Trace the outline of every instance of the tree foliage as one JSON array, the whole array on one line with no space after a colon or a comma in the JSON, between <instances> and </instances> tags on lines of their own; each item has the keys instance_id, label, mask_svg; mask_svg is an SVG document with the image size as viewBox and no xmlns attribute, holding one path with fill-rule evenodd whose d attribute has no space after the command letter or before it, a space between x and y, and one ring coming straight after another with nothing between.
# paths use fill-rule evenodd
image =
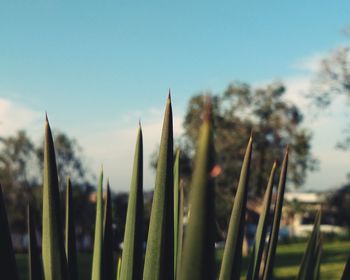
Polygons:
<instances>
[{"instance_id":1,"label":"tree foliage","mask_svg":"<svg viewBox=\"0 0 350 280\"><path fill-rule=\"evenodd\" d=\"M350 60L349 54L350 48L346 47L342 47L334 50L321 60L315 81L314 88L315 93L313 96L318 106L323 107L329 106L335 96L340 94L345 95L350 98Z\"/></svg>"},{"instance_id":2,"label":"tree foliage","mask_svg":"<svg viewBox=\"0 0 350 280\"><path fill-rule=\"evenodd\" d=\"M17 189L23 187L27 188L37 184L38 179L36 174L37 170L32 167L36 162L35 146L25 131L18 131L16 135L2 138L0 139L1 143L0 158L0 174L2 179L3 185L9 188L13 188Z\"/></svg>"},{"instance_id":3,"label":"tree foliage","mask_svg":"<svg viewBox=\"0 0 350 280\"><path fill-rule=\"evenodd\" d=\"M332 207L335 211L335 213L336 223L342 225L350 227L350 211L349 207L350 203L350 182L334 192L329 198L328 202L331 208Z\"/></svg>"},{"instance_id":4,"label":"tree foliage","mask_svg":"<svg viewBox=\"0 0 350 280\"><path fill-rule=\"evenodd\" d=\"M350 47L339 47L327 54L320 62L313 81L309 96L313 103L317 108L322 109L328 108L337 98L344 98L344 100L350 101ZM344 138L337 143L337 148L345 150L350 149L350 122L348 122L344 130Z\"/></svg>"},{"instance_id":5,"label":"tree foliage","mask_svg":"<svg viewBox=\"0 0 350 280\"><path fill-rule=\"evenodd\" d=\"M275 83L259 88L255 88L243 83L232 83L220 94L212 95L213 112L215 136L215 146L218 156L217 161L223 171L217 179L217 186L221 189L231 190L237 183L246 141L252 132L254 136L254 152L252 156L252 174L250 183L253 193L261 196L266 186L270 167L274 160L281 162L284 149L288 144L291 152L289 181L297 188L304 183L307 171L315 168L316 161L311 154L311 133L305 129L301 127L303 117L298 107L294 104L288 102L284 99L285 87L280 83ZM205 93L199 93L191 98L188 105L183 126L185 131L180 142L186 153L191 157L195 141L198 137L198 128L201 121Z\"/></svg>"},{"instance_id":6,"label":"tree foliage","mask_svg":"<svg viewBox=\"0 0 350 280\"><path fill-rule=\"evenodd\" d=\"M26 230L25 215L27 203L33 194L32 188L38 185L39 180L38 175L38 168L35 147L32 141L28 136L25 131L18 131L16 135L1 138L0 161L0 179L3 187L6 194L5 199L5 203L7 206L7 211L11 213L9 221L11 229L24 233Z\"/></svg>"}]
</instances>

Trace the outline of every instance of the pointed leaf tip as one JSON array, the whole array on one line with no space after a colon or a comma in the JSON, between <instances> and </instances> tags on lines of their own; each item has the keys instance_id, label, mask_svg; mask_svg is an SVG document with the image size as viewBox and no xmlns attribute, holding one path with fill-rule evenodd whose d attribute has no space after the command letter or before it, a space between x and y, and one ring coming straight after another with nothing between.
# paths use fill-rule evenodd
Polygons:
<instances>
[{"instance_id":1,"label":"pointed leaf tip","mask_svg":"<svg viewBox=\"0 0 350 280\"><path fill-rule=\"evenodd\" d=\"M210 96L209 95L205 97L204 104L204 116L203 118L204 122L210 122L212 118L212 100Z\"/></svg>"},{"instance_id":2,"label":"pointed leaf tip","mask_svg":"<svg viewBox=\"0 0 350 280\"><path fill-rule=\"evenodd\" d=\"M280 223L282 212L286 180L287 175L288 163L288 149L285 155L280 172L280 175L277 190L277 195L276 200L274 206L274 214L272 222L272 227L271 227L269 243L267 251L267 257L266 259L263 278L264 280L271 279L273 271L274 263L275 259L276 249L278 238Z\"/></svg>"},{"instance_id":3,"label":"pointed leaf tip","mask_svg":"<svg viewBox=\"0 0 350 280\"><path fill-rule=\"evenodd\" d=\"M220 280L229 279L239 279L241 269L242 255L242 248L245 224L246 204L247 203L249 179L252 150L252 138L250 138L245 152L237 188L236 195L235 195L228 228L228 232L221 265L219 277Z\"/></svg>"},{"instance_id":4,"label":"pointed leaf tip","mask_svg":"<svg viewBox=\"0 0 350 280\"><path fill-rule=\"evenodd\" d=\"M163 124L156 175L155 188L153 198L148 233L147 244L144 264L143 279L172 279L174 270L173 253L174 248L173 241L173 193L172 189L173 179L173 127L172 108L170 99L168 99L166 105ZM122 266L124 261L123 256Z\"/></svg>"},{"instance_id":5,"label":"pointed leaf tip","mask_svg":"<svg viewBox=\"0 0 350 280\"><path fill-rule=\"evenodd\" d=\"M92 274L91 272L92 278L90 279L94 280L101 279L102 267L102 258L103 236L103 194L102 190L103 180L103 172L101 172L99 177L98 182L96 193L96 209L95 226L94 243L93 247L92 270Z\"/></svg>"},{"instance_id":6,"label":"pointed leaf tip","mask_svg":"<svg viewBox=\"0 0 350 280\"><path fill-rule=\"evenodd\" d=\"M143 160L142 133L140 128L138 132L134 156L132 176L128 201L124 235L122 258L119 258L118 265L118 274L120 274L117 279L129 280L138 279L142 279L143 249L143 235L144 231L143 226L143 193L142 184ZM123 259L122 263L119 261Z\"/></svg>"},{"instance_id":7,"label":"pointed leaf tip","mask_svg":"<svg viewBox=\"0 0 350 280\"><path fill-rule=\"evenodd\" d=\"M287 145L286 148L283 161L288 161L289 155L289 145Z\"/></svg>"},{"instance_id":8,"label":"pointed leaf tip","mask_svg":"<svg viewBox=\"0 0 350 280\"><path fill-rule=\"evenodd\" d=\"M42 194L43 207L42 240L42 255L45 278L50 279L55 275L58 278L65 278L67 274L67 262L64 250L64 245L63 234L60 229L62 228L62 222L59 209L60 207L60 199L58 183L57 168L55 155L54 144L49 123L46 121L45 128L44 155L43 189Z\"/></svg>"},{"instance_id":9,"label":"pointed leaf tip","mask_svg":"<svg viewBox=\"0 0 350 280\"><path fill-rule=\"evenodd\" d=\"M168 94L168 99L171 103L171 90L169 87Z\"/></svg>"},{"instance_id":10,"label":"pointed leaf tip","mask_svg":"<svg viewBox=\"0 0 350 280\"><path fill-rule=\"evenodd\" d=\"M45 120L48 124L48 115L46 110L45 113Z\"/></svg>"}]
</instances>

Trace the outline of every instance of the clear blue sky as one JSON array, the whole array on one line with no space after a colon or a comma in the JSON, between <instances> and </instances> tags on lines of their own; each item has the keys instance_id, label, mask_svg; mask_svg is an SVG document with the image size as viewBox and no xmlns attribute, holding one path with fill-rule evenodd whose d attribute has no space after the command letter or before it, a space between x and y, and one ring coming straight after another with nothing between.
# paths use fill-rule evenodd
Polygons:
<instances>
[{"instance_id":1,"label":"clear blue sky","mask_svg":"<svg viewBox=\"0 0 350 280\"><path fill-rule=\"evenodd\" d=\"M97 139L84 140L96 132L107 137L112 136L103 130L122 128L130 134L128 128L136 130L138 118L152 119L163 108L168 88L172 88L175 111L179 116L179 123L189 97L200 90L221 91L231 80L240 80L256 84L277 79L291 79L308 75L307 70L296 66L299 62L345 43L346 39L340 32L342 28L350 24L350 1L234 1L80 1L46 0L15 1L5 0L0 3L0 97L25 110L42 114L48 111L52 125L69 132L75 137L79 137L91 161L108 162L110 173L118 164L118 157L114 157L109 153L88 149ZM121 175L110 175L116 185L115 189L128 189L129 169ZM145 179L150 186L152 173ZM125 145L115 138L115 145ZM149 143L149 150L157 144ZM148 165L147 157L144 166Z\"/></svg>"}]
</instances>

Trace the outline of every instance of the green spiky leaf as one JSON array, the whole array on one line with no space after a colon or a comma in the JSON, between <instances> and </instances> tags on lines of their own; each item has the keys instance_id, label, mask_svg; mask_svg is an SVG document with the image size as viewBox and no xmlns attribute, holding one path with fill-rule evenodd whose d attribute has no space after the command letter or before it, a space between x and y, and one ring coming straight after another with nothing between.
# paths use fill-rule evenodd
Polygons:
<instances>
[{"instance_id":1,"label":"green spiky leaf","mask_svg":"<svg viewBox=\"0 0 350 280\"><path fill-rule=\"evenodd\" d=\"M177 150L175 159L174 168L174 278L176 279L177 264L178 256L178 249L179 229L179 224L180 204L179 197L180 177L179 169L180 157L180 150Z\"/></svg>"},{"instance_id":2,"label":"green spiky leaf","mask_svg":"<svg viewBox=\"0 0 350 280\"><path fill-rule=\"evenodd\" d=\"M29 275L29 279L32 280L39 280L43 279L43 270L42 263L39 252L39 248L37 242L36 231L34 219L32 212L31 206L28 203L27 212L27 216L28 236L29 240L28 245L28 259Z\"/></svg>"},{"instance_id":3,"label":"green spiky leaf","mask_svg":"<svg viewBox=\"0 0 350 280\"><path fill-rule=\"evenodd\" d=\"M270 213L270 209L272 194L274 179L275 175L276 163L274 163L272 168L266 190L264 198L263 207L259 220L256 232L255 239L255 243L252 252L251 257L251 261L248 269L247 276L247 280L255 279L254 280L259 279L259 273L261 264L261 260L264 248L265 241L267 230L268 222L268 218Z\"/></svg>"},{"instance_id":4,"label":"green spiky leaf","mask_svg":"<svg viewBox=\"0 0 350 280\"><path fill-rule=\"evenodd\" d=\"M143 278L148 280L167 279L172 279L174 276L174 256L173 252L174 248L174 228L173 187L173 127L171 101L169 95L166 107L163 125L156 176L156 180L151 213L147 245Z\"/></svg>"},{"instance_id":5,"label":"green spiky leaf","mask_svg":"<svg viewBox=\"0 0 350 280\"><path fill-rule=\"evenodd\" d=\"M312 233L308 242L306 250L302 259L297 279L300 280L310 280L315 279L314 277L318 275L319 265L320 260L317 259L320 258L321 248L320 231L321 213L319 210L316 215ZM317 264L318 261L318 266Z\"/></svg>"},{"instance_id":6,"label":"green spiky leaf","mask_svg":"<svg viewBox=\"0 0 350 280\"><path fill-rule=\"evenodd\" d=\"M184 191L180 184L179 206L179 219L177 241L178 242L177 251L177 266L175 267L176 271L176 275L175 279L180 279L181 265L182 254L183 244L183 230L184 226L183 222L184 212Z\"/></svg>"},{"instance_id":7,"label":"green spiky leaf","mask_svg":"<svg viewBox=\"0 0 350 280\"><path fill-rule=\"evenodd\" d=\"M117 272L116 279L119 280L121 279L121 272L122 258L120 257L118 258L117 267Z\"/></svg>"},{"instance_id":8,"label":"green spiky leaf","mask_svg":"<svg viewBox=\"0 0 350 280\"><path fill-rule=\"evenodd\" d=\"M75 228L74 207L73 203L72 188L70 178L67 178L66 197L66 228L65 226L66 231L65 238L65 246L67 258L69 277L72 279L78 279L77 255L76 243Z\"/></svg>"},{"instance_id":9,"label":"green spiky leaf","mask_svg":"<svg viewBox=\"0 0 350 280\"><path fill-rule=\"evenodd\" d=\"M319 280L320 278L320 268L321 264L322 246L322 240L320 237L319 240L317 243L314 266L313 277L314 280Z\"/></svg>"},{"instance_id":10,"label":"green spiky leaf","mask_svg":"<svg viewBox=\"0 0 350 280\"><path fill-rule=\"evenodd\" d=\"M182 254L181 272L179 279L186 280L214 279L215 269L215 251L214 247L215 235L215 210L214 179L211 173L214 166L214 154L212 125L210 108L208 106L204 121L200 129L194 169L190 187L189 214L187 227Z\"/></svg>"},{"instance_id":11,"label":"green spiky leaf","mask_svg":"<svg viewBox=\"0 0 350 280\"><path fill-rule=\"evenodd\" d=\"M235 198L231 215L227 237L219 278L220 280L239 279L240 277L240 273L242 257L242 247L244 234L246 205L248 192L248 186L250 169L250 165L252 149L252 136L249 140L245 154L241 170L240 177Z\"/></svg>"},{"instance_id":12,"label":"green spiky leaf","mask_svg":"<svg viewBox=\"0 0 350 280\"><path fill-rule=\"evenodd\" d=\"M272 225L269 241L269 245L267 251L267 257L264 269L263 279L266 280L272 279L272 275L276 250L278 239L280 222L281 218L283 203L286 180L288 161L288 148L284 157L280 174L277 192L277 196L274 208L273 227Z\"/></svg>"},{"instance_id":13,"label":"green spiky leaf","mask_svg":"<svg viewBox=\"0 0 350 280\"><path fill-rule=\"evenodd\" d=\"M96 213L95 226L94 247L93 251L92 270L92 280L100 280L102 275L102 268L103 234L103 192L102 188L103 184L103 173L102 170L99 177L96 198Z\"/></svg>"},{"instance_id":14,"label":"green spiky leaf","mask_svg":"<svg viewBox=\"0 0 350 280\"><path fill-rule=\"evenodd\" d=\"M47 119L46 118L45 129L44 160L43 200L43 212L42 235L42 253L44 273L44 278L48 280L61 279L67 279L68 275L63 236L63 231L64 229L62 225L60 211L60 198L55 153L51 130Z\"/></svg>"},{"instance_id":15,"label":"green spiky leaf","mask_svg":"<svg viewBox=\"0 0 350 280\"><path fill-rule=\"evenodd\" d=\"M105 207L104 215L103 248L103 267L102 271L103 275L102 279L106 280L110 280L114 279L114 267L113 244L113 240L112 219L111 200L110 187L109 182L107 182L107 187Z\"/></svg>"},{"instance_id":16,"label":"green spiky leaf","mask_svg":"<svg viewBox=\"0 0 350 280\"><path fill-rule=\"evenodd\" d=\"M135 150L132 177L128 202L125 231L124 237L122 258L123 260L121 267L119 279L128 280L137 280L142 278L143 256L143 203L143 152L142 131L140 125L138 133Z\"/></svg>"},{"instance_id":17,"label":"green spiky leaf","mask_svg":"<svg viewBox=\"0 0 350 280\"><path fill-rule=\"evenodd\" d=\"M12 244L9 226L5 207L3 197L1 184L0 187L0 242L0 254L1 274L15 280L18 279L18 275L15 257L13 249Z\"/></svg>"}]
</instances>

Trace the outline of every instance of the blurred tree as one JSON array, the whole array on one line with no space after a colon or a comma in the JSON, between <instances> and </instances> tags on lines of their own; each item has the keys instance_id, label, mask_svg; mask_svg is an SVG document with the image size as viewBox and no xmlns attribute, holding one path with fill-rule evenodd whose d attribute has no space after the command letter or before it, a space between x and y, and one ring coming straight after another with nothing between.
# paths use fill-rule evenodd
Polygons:
<instances>
[{"instance_id":1,"label":"blurred tree","mask_svg":"<svg viewBox=\"0 0 350 280\"><path fill-rule=\"evenodd\" d=\"M200 93L192 97L189 101L183 124L184 132L182 136L175 141L175 146L182 150L181 164L182 168L181 175L185 193L188 193L188 183L190 179L193 159L200 126L202 122L202 116L205 96L211 95L214 126L214 137L217 163L222 171L216 178L216 214L218 239L225 238L228 219L232 206L232 200L238 181L243 157L250 135L253 131L254 143L251 166L250 185L250 196L255 197L257 204L264 192L272 165L274 161L281 162L286 146L289 145L290 155L288 178L290 184L297 188L305 182L307 171L317 168L317 160L311 156L311 133L305 129L301 127L303 117L298 107L294 104L288 102L284 99L285 87L280 83L275 83L256 89L244 83L232 83L220 94L213 94L209 92ZM154 152L151 158L151 166L156 167L158 153Z\"/></svg>"},{"instance_id":2,"label":"blurred tree","mask_svg":"<svg viewBox=\"0 0 350 280\"><path fill-rule=\"evenodd\" d=\"M312 96L319 107L325 107L329 106L334 98L338 95L344 95L350 98L350 58L349 53L350 49L347 47L342 47L336 49L332 51L321 60L318 68L317 74L314 80Z\"/></svg>"},{"instance_id":3,"label":"blurred tree","mask_svg":"<svg viewBox=\"0 0 350 280\"><path fill-rule=\"evenodd\" d=\"M34 144L28 136L25 131L18 131L16 135L2 138L0 140L1 149L0 150L0 181L3 187L5 193L4 197L8 213L10 213L9 218L11 228L18 232L25 232L26 228L25 217L27 202L31 200L33 187L38 186L38 176L39 172Z\"/></svg>"},{"instance_id":4,"label":"blurred tree","mask_svg":"<svg viewBox=\"0 0 350 280\"><path fill-rule=\"evenodd\" d=\"M93 237L94 231L94 223L91 222L91 217L94 217L96 209L95 201L92 201L91 194L96 190L95 186L89 183L85 183L81 185L72 185L73 197L74 208L76 235L78 241L83 240L85 236ZM63 205L62 210L62 217L64 217L65 210ZM65 200L63 195L61 202L64 204Z\"/></svg>"},{"instance_id":5,"label":"blurred tree","mask_svg":"<svg viewBox=\"0 0 350 280\"><path fill-rule=\"evenodd\" d=\"M212 101L215 132L215 144L217 156L217 161L222 170L216 181L219 191L224 194L228 191L232 193L238 181L243 155L251 130L254 136L254 145L250 181L252 194L261 196L265 188L270 170L274 160L281 161L285 149L288 144L291 152L288 179L297 188L305 182L307 170L313 170L317 163L311 154L311 133L300 127L303 119L302 115L297 106L286 101L283 97L285 93L285 87L279 83L274 83L265 87L254 89L247 84L237 83L232 83L220 95L212 95ZM193 155L203 110L203 96L209 93L201 93L191 98L189 102L183 126L185 131L182 137L182 148L190 159Z\"/></svg>"},{"instance_id":6,"label":"blurred tree","mask_svg":"<svg viewBox=\"0 0 350 280\"><path fill-rule=\"evenodd\" d=\"M350 184L347 184L342 187L334 192L330 197L329 200L329 204L332 209L335 209L335 213L336 223L345 226L349 227L350 225L350 211L349 207L350 201Z\"/></svg>"},{"instance_id":7,"label":"blurred tree","mask_svg":"<svg viewBox=\"0 0 350 280\"><path fill-rule=\"evenodd\" d=\"M123 242L124 236L127 208L128 202L128 198L129 194L127 193L119 193L115 195L114 195L112 200L113 209L112 207L113 212L113 216L115 235L115 246L119 245L119 243Z\"/></svg>"},{"instance_id":8,"label":"blurred tree","mask_svg":"<svg viewBox=\"0 0 350 280\"><path fill-rule=\"evenodd\" d=\"M350 47L339 47L327 54L320 62L314 78L312 84L309 96L317 108L324 109L328 107L338 98L344 98L345 101L350 101ZM344 139L338 142L337 147L341 149L346 150L350 148L350 123L348 121L347 126L344 130ZM349 36L349 32L345 35Z\"/></svg>"}]
</instances>

